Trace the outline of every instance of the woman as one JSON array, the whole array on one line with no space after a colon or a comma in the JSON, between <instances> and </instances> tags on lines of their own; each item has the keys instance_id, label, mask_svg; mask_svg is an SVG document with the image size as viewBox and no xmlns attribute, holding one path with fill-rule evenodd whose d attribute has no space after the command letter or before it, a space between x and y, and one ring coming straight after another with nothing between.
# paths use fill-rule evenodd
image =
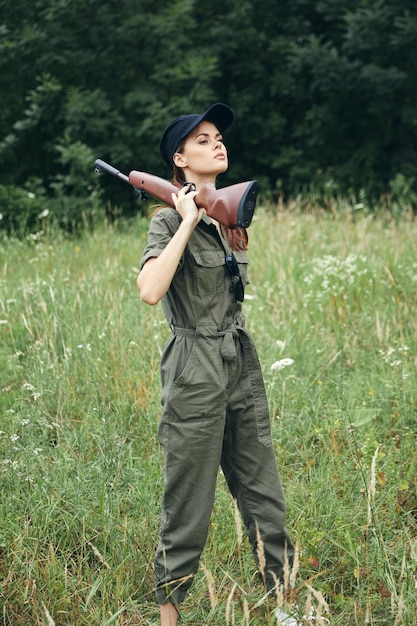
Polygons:
<instances>
[{"instance_id":1,"label":"woman","mask_svg":"<svg viewBox=\"0 0 417 626\"><path fill-rule=\"evenodd\" d=\"M156 594L161 610L161 626L175 626L178 619L177 604L182 602L197 570L201 553L206 541L214 500L217 473L220 465L232 495L237 501L254 554L257 561L257 535L262 539L266 562L264 582L273 595L277 579L281 581L285 557L292 563L293 547L285 527L285 503L271 438L268 408L261 370L253 341L244 327L242 304L247 277L247 234L243 228L228 230L207 216L204 209L198 209L193 199L204 183L215 183L216 177L228 169L228 157L222 134L234 120L232 109L218 102L201 114L185 115L175 119L165 128L160 144L161 155L174 172L174 181L180 187L172 197L175 208L162 208L152 218L137 283L142 300L152 305L162 301L163 311L173 333L163 352L161 365L163 413L158 432L159 440L164 449L165 479L160 537L155 562ZM196 192L187 185L180 188L186 182L194 183Z\"/></svg>"}]
</instances>

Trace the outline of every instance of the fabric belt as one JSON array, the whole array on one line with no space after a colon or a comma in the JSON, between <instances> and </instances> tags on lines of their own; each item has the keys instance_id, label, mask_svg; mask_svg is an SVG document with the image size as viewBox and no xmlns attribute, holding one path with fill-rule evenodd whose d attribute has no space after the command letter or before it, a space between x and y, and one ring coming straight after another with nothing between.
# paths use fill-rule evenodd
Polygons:
<instances>
[{"instance_id":1,"label":"fabric belt","mask_svg":"<svg viewBox=\"0 0 417 626\"><path fill-rule=\"evenodd\" d=\"M170 325L171 331L176 335L194 338L199 336L203 336L208 338L213 337L222 337L223 339L221 345L221 354L225 362L231 362L235 360L237 356L234 340L235 337L239 337L239 331L237 326L231 323L227 328L220 330L216 330L211 327L198 327L195 329L191 329Z\"/></svg>"}]
</instances>

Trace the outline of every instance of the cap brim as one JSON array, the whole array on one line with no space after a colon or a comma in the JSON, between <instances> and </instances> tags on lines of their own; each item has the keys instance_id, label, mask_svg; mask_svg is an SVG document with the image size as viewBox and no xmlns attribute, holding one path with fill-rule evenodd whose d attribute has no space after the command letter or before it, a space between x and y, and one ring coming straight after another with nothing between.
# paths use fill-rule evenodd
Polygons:
<instances>
[{"instance_id":1,"label":"cap brim","mask_svg":"<svg viewBox=\"0 0 417 626\"><path fill-rule=\"evenodd\" d=\"M234 121L234 114L232 110L226 105L221 103L215 103L209 107L201 117L201 121L207 120L211 122L217 127L220 132L224 132Z\"/></svg>"}]
</instances>

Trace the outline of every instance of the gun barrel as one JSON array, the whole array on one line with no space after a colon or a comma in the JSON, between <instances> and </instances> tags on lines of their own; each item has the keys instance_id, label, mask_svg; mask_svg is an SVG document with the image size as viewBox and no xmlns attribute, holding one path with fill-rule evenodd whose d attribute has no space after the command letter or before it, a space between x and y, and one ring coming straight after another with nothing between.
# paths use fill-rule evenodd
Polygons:
<instances>
[{"instance_id":1,"label":"gun barrel","mask_svg":"<svg viewBox=\"0 0 417 626\"><path fill-rule=\"evenodd\" d=\"M100 159L95 160L95 169L96 173L105 172L119 178L125 182L129 183L129 177L124 174L111 165Z\"/></svg>"}]
</instances>

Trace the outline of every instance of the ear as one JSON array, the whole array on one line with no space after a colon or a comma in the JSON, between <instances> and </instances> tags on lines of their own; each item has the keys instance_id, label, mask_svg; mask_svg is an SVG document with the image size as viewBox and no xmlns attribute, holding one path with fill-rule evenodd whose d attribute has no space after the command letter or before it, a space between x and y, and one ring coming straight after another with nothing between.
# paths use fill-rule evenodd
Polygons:
<instances>
[{"instance_id":1,"label":"ear","mask_svg":"<svg viewBox=\"0 0 417 626\"><path fill-rule=\"evenodd\" d=\"M185 167L186 163L186 158L185 160L184 155L178 152L175 152L173 156L173 161L176 166L181 168L184 167Z\"/></svg>"}]
</instances>

